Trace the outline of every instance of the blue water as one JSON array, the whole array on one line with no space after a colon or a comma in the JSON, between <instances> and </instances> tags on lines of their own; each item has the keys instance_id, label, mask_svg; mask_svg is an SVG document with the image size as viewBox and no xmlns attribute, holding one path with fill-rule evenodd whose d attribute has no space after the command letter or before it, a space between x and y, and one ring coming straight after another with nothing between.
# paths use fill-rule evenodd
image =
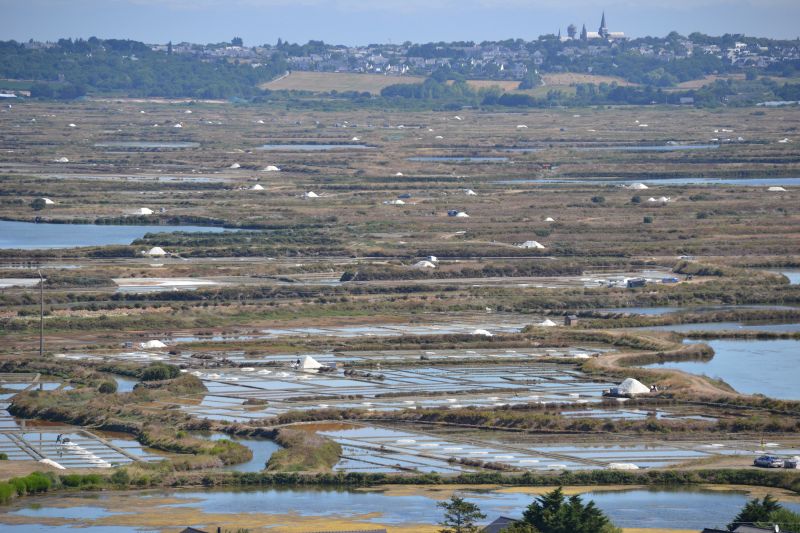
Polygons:
<instances>
[{"instance_id":1,"label":"blue water","mask_svg":"<svg viewBox=\"0 0 800 533\"><path fill-rule=\"evenodd\" d=\"M257 148L260 150L271 151L321 151L336 150L367 149L371 147L363 144L265 144Z\"/></svg>"},{"instance_id":2,"label":"blue water","mask_svg":"<svg viewBox=\"0 0 800 533\"><path fill-rule=\"evenodd\" d=\"M694 361L670 362L647 365L647 368L669 368L714 378L721 378L739 392L747 394L763 394L771 398L795 400L800 400L800 341L784 339L778 340L724 340L704 341L714 349L715 355L710 361L704 362Z\"/></svg>"},{"instance_id":3,"label":"blue water","mask_svg":"<svg viewBox=\"0 0 800 533\"><path fill-rule=\"evenodd\" d=\"M419 156L417 157L411 157L407 158L408 161L417 162L459 162L470 163L474 162L478 163L483 162L503 162L508 161L509 157L497 157L475 156Z\"/></svg>"},{"instance_id":4,"label":"blue water","mask_svg":"<svg viewBox=\"0 0 800 533\"><path fill-rule=\"evenodd\" d=\"M796 285L800 284L800 271L781 271L780 273L785 276L789 279L789 284Z\"/></svg>"},{"instance_id":5,"label":"blue water","mask_svg":"<svg viewBox=\"0 0 800 533\"><path fill-rule=\"evenodd\" d=\"M119 376L115 376L114 378L117 384L117 392L120 393L132 392L134 387L140 381L133 379Z\"/></svg>"},{"instance_id":6,"label":"blue water","mask_svg":"<svg viewBox=\"0 0 800 533\"><path fill-rule=\"evenodd\" d=\"M599 309L598 312L615 313L625 313L641 315L661 315L682 312L698 312L736 310L793 310L797 307L774 305L748 305L718 305L687 307L632 307Z\"/></svg>"},{"instance_id":7,"label":"blue water","mask_svg":"<svg viewBox=\"0 0 800 533\"><path fill-rule=\"evenodd\" d=\"M378 492L366 491L352 492L344 490L282 490L270 489L238 491L186 491L131 493L127 496L130 507L144 514L157 511L149 501L153 496L166 496L186 501L178 504L167 504L163 508L189 508L197 510L197 526L208 523L203 513L229 515L252 513L282 514L296 513L302 516L341 517L379 513L377 517L364 520L364 530L372 524L384 524L389 526L438 523L443 516L436 499L423 495L389 496ZM620 527L695 529L725 526L749 499L743 493L659 488L622 491L590 492L581 496L584 502L592 500ZM459 494L469 501L476 503L487 517L486 524L499 516L519 517L536 496L485 491L463 491ZM77 521L88 526L80 531L95 533L136 531L135 527L125 528L91 527L91 519L109 513L103 507L104 496L84 495L88 505L79 507L87 519ZM47 507L49 502L58 503L59 496L44 496L22 505L22 510L14 513L29 516L75 516L74 508ZM2 530L15 532L44 530L31 525L13 526L4 525ZM800 510L800 504L782 502L784 506L796 512Z\"/></svg>"},{"instance_id":8,"label":"blue water","mask_svg":"<svg viewBox=\"0 0 800 533\"><path fill-rule=\"evenodd\" d=\"M165 142L139 141L111 141L107 142L94 143L94 147L103 148L116 148L139 149L169 149L192 148L200 147L200 144L196 142L169 141Z\"/></svg>"},{"instance_id":9,"label":"blue water","mask_svg":"<svg viewBox=\"0 0 800 533\"><path fill-rule=\"evenodd\" d=\"M770 187L771 186L795 186L800 185L800 177L778 178L765 177L761 178L719 178L686 177L682 178L647 179L641 180L565 179L516 179L495 181L494 184L505 185L538 184L571 184L616 185L625 185L637 182L642 182L649 186L670 185L717 185Z\"/></svg>"},{"instance_id":10,"label":"blue water","mask_svg":"<svg viewBox=\"0 0 800 533\"><path fill-rule=\"evenodd\" d=\"M719 144L698 144L694 145L680 144L669 145L631 146L630 145L622 146L599 146L579 147L573 148L577 151L612 151L635 152L668 152L677 151L698 150L719 149Z\"/></svg>"},{"instance_id":11,"label":"blue water","mask_svg":"<svg viewBox=\"0 0 800 533\"><path fill-rule=\"evenodd\" d=\"M263 438L253 438L233 437L224 433L204 432L197 431L192 433L195 436L212 440L232 440L247 447L253 452L253 456L250 461L225 467L224 470L228 470L242 472L258 472L264 470L267 462L274 452L281 449L281 446L269 439Z\"/></svg>"},{"instance_id":12,"label":"blue water","mask_svg":"<svg viewBox=\"0 0 800 533\"><path fill-rule=\"evenodd\" d=\"M181 232L205 232L218 233L226 230L224 228L195 226L156 226L100 225L84 224L80 225L5 221L0 221L0 249L48 249L121 244L127 245L149 233Z\"/></svg>"},{"instance_id":13,"label":"blue water","mask_svg":"<svg viewBox=\"0 0 800 533\"><path fill-rule=\"evenodd\" d=\"M630 328L636 330L663 331L681 332L700 331L759 331L779 333L787 333L800 332L800 323L776 324L749 324L738 322L712 322L708 323L692 323Z\"/></svg>"}]
</instances>

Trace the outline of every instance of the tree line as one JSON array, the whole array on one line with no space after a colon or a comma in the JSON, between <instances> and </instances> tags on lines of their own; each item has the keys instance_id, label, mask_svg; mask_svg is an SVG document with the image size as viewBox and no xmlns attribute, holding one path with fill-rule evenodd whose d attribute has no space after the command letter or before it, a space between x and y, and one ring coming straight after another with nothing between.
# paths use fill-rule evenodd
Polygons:
<instances>
[{"instance_id":1,"label":"tree line","mask_svg":"<svg viewBox=\"0 0 800 533\"><path fill-rule=\"evenodd\" d=\"M155 51L142 42L112 39L103 40L93 37L87 40L62 39L48 47L35 48L13 41L0 41L0 78L31 81L31 97L73 99L89 93L122 93L129 96L142 97L249 98L260 93L258 85L286 71L287 66L282 54L276 53L269 60L257 66L224 59L202 60L191 55L172 54L167 51Z\"/></svg>"}]
</instances>

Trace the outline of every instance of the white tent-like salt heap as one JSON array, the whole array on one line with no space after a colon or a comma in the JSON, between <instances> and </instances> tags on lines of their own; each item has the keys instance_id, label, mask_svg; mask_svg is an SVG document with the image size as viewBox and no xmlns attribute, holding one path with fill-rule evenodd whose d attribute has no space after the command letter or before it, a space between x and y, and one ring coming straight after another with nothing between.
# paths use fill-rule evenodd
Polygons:
<instances>
[{"instance_id":1,"label":"white tent-like salt heap","mask_svg":"<svg viewBox=\"0 0 800 533\"><path fill-rule=\"evenodd\" d=\"M636 464L630 463L609 463L607 468L611 470L637 470L640 468Z\"/></svg>"},{"instance_id":2,"label":"white tent-like salt heap","mask_svg":"<svg viewBox=\"0 0 800 533\"><path fill-rule=\"evenodd\" d=\"M300 365L299 370L306 371L314 371L318 370L324 366L321 364L312 357L310 355L306 355L302 360Z\"/></svg>"},{"instance_id":3,"label":"white tent-like salt heap","mask_svg":"<svg viewBox=\"0 0 800 533\"><path fill-rule=\"evenodd\" d=\"M462 211L455 214L455 217L460 218L469 218L469 215L465 212Z\"/></svg>"},{"instance_id":4,"label":"white tent-like salt heap","mask_svg":"<svg viewBox=\"0 0 800 533\"><path fill-rule=\"evenodd\" d=\"M52 199L44 197L40 198L44 203L46 205L54 205L55 203Z\"/></svg>"},{"instance_id":5,"label":"white tent-like salt heap","mask_svg":"<svg viewBox=\"0 0 800 533\"><path fill-rule=\"evenodd\" d=\"M619 394L624 395L629 395L648 394L650 391L650 389L639 381L633 378L626 378L619 386L617 389Z\"/></svg>"},{"instance_id":6,"label":"white tent-like salt heap","mask_svg":"<svg viewBox=\"0 0 800 533\"><path fill-rule=\"evenodd\" d=\"M166 256L167 254L165 250L163 248L159 247L154 247L149 250L150 251L145 252L145 255L152 256Z\"/></svg>"},{"instance_id":7,"label":"white tent-like salt heap","mask_svg":"<svg viewBox=\"0 0 800 533\"><path fill-rule=\"evenodd\" d=\"M249 189L255 191L259 191L264 190L264 187L258 183L254 185Z\"/></svg>"},{"instance_id":8,"label":"white tent-like salt heap","mask_svg":"<svg viewBox=\"0 0 800 533\"><path fill-rule=\"evenodd\" d=\"M629 189L640 190L644 190L649 189L649 187L643 183L634 183L628 187Z\"/></svg>"},{"instance_id":9,"label":"white tent-like salt heap","mask_svg":"<svg viewBox=\"0 0 800 533\"><path fill-rule=\"evenodd\" d=\"M313 191L309 191L308 193L307 191L304 195L305 198L317 198L320 196Z\"/></svg>"},{"instance_id":10,"label":"white tent-like salt heap","mask_svg":"<svg viewBox=\"0 0 800 533\"><path fill-rule=\"evenodd\" d=\"M557 324L551 320L547 319L542 322L538 324L537 325L541 327L552 327L557 326Z\"/></svg>"},{"instance_id":11,"label":"white tent-like salt heap","mask_svg":"<svg viewBox=\"0 0 800 533\"><path fill-rule=\"evenodd\" d=\"M546 247L536 241L531 240L527 241L517 246L520 248L529 249L543 249Z\"/></svg>"},{"instance_id":12,"label":"white tent-like salt heap","mask_svg":"<svg viewBox=\"0 0 800 533\"><path fill-rule=\"evenodd\" d=\"M466 189L464 193L468 196L476 196L477 194L474 190L470 189Z\"/></svg>"},{"instance_id":13,"label":"white tent-like salt heap","mask_svg":"<svg viewBox=\"0 0 800 533\"><path fill-rule=\"evenodd\" d=\"M134 214L141 215L150 215L154 213L151 209L144 207L137 209Z\"/></svg>"},{"instance_id":14,"label":"white tent-like salt heap","mask_svg":"<svg viewBox=\"0 0 800 533\"><path fill-rule=\"evenodd\" d=\"M399 199L393 199L395 200L385 201L384 204L391 205L405 205L405 203L403 200Z\"/></svg>"},{"instance_id":15,"label":"white tent-like salt heap","mask_svg":"<svg viewBox=\"0 0 800 533\"><path fill-rule=\"evenodd\" d=\"M492 337L493 335L492 333L485 329L475 329L472 333L472 335L481 336Z\"/></svg>"},{"instance_id":16,"label":"white tent-like salt heap","mask_svg":"<svg viewBox=\"0 0 800 533\"><path fill-rule=\"evenodd\" d=\"M151 340L146 342L140 343L140 347L144 349L155 349L166 348L167 346L166 344L158 340Z\"/></svg>"},{"instance_id":17,"label":"white tent-like salt heap","mask_svg":"<svg viewBox=\"0 0 800 533\"><path fill-rule=\"evenodd\" d=\"M543 221L548 222L555 222L555 218L554 220L552 217L548 217Z\"/></svg>"},{"instance_id":18,"label":"white tent-like salt heap","mask_svg":"<svg viewBox=\"0 0 800 533\"><path fill-rule=\"evenodd\" d=\"M778 186L772 186L768 188L769 193L770 192L786 192L786 190L784 187Z\"/></svg>"},{"instance_id":19,"label":"white tent-like salt heap","mask_svg":"<svg viewBox=\"0 0 800 533\"><path fill-rule=\"evenodd\" d=\"M238 163L234 163L229 166L230 169L237 169L241 168L241 165Z\"/></svg>"},{"instance_id":20,"label":"white tent-like salt heap","mask_svg":"<svg viewBox=\"0 0 800 533\"><path fill-rule=\"evenodd\" d=\"M412 265L412 268L417 269L431 269L436 268L436 266L433 262L425 260L422 260Z\"/></svg>"},{"instance_id":21,"label":"white tent-like salt heap","mask_svg":"<svg viewBox=\"0 0 800 533\"><path fill-rule=\"evenodd\" d=\"M272 165L268 165L262 170L265 172L278 172L281 170L278 166Z\"/></svg>"},{"instance_id":22,"label":"white tent-like salt heap","mask_svg":"<svg viewBox=\"0 0 800 533\"><path fill-rule=\"evenodd\" d=\"M69 163L69 159L66 157L61 157L59 158L54 160L54 162L59 163Z\"/></svg>"}]
</instances>

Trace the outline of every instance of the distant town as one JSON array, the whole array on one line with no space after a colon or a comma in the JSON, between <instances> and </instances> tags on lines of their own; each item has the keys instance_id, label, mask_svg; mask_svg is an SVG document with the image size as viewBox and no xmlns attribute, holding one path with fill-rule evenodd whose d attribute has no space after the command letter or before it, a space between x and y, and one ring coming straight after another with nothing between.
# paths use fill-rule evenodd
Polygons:
<instances>
[{"instance_id":1,"label":"distant town","mask_svg":"<svg viewBox=\"0 0 800 533\"><path fill-rule=\"evenodd\" d=\"M250 63L254 68L277 52L286 55L290 69L301 71L367 73L391 75L428 75L440 67L450 68L463 74L491 79L522 80L532 68L555 72L572 70L568 66L581 58L608 58L623 54L637 55L666 62L698 56L706 56L716 58L733 67L762 69L777 63L800 60L800 42L753 38L737 35L726 35L716 38L697 33L685 37L673 32L663 38L651 37L628 39L623 31L609 31L604 13L597 31L588 31L585 23L579 32L575 24L569 24L563 36L560 29L554 34L541 36L536 40L511 39L495 42L466 42L415 44L408 42L400 44L374 44L350 47L326 44L320 41L311 41L304 45L290 44L279 39L277 45L246 46L239 40L231 44L201 45L188 43L152 45L153 50L198 56L208 58L228 58ZM593 72L590 65L585 71Z\"/></svg>"},{"instance_id":2,"label":"distant town","mask_svg":"<svg viewBox=\"0 0 800 533\"><path fill-rule=\"evenodd\" d=\"M472 41L344 46L312 40L302 45L278 38L276 43L250 46L237 36L223 43L145 43L122 39L60 39L55 42L0 42L0 93L39 98L72 99L86 95L121 94L136 97L171 97L264 99L279 91L293 99L308 93L324 93L337 98L379 98L424 100L450 106L496 105L530 107L569 105L681 103L701 106L750 105L769 101L794 102L800 99L800 40L780 40L733 34L711 36L696 32L686 36L673 32L663 37L630 38L602 12L597 26L571 23L535 40L512 39L477 43ZM298 78L296 73L372 75L339 84ZM546 76L570 74L555 82ZM292 82L276 83L291 76Z\"/></svg>"}]
</instances>

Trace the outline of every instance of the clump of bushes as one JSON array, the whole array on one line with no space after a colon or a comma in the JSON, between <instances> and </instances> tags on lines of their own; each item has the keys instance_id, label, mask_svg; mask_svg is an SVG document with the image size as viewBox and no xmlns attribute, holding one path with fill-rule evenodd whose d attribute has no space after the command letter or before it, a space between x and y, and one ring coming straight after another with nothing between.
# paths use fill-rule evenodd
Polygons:
<instances>
[{"instance_id":1,"label":"clump of bushes","mask_svg":"<svg viewBox=\"0 0 800 533\"><path fill-rule=\"evenodd\" d=\"M159 381L176 378L180 373L180 369L176 366L158 362L150 365L142 370L141 377L142 381Z\"/></svg>"}]
</instances>

